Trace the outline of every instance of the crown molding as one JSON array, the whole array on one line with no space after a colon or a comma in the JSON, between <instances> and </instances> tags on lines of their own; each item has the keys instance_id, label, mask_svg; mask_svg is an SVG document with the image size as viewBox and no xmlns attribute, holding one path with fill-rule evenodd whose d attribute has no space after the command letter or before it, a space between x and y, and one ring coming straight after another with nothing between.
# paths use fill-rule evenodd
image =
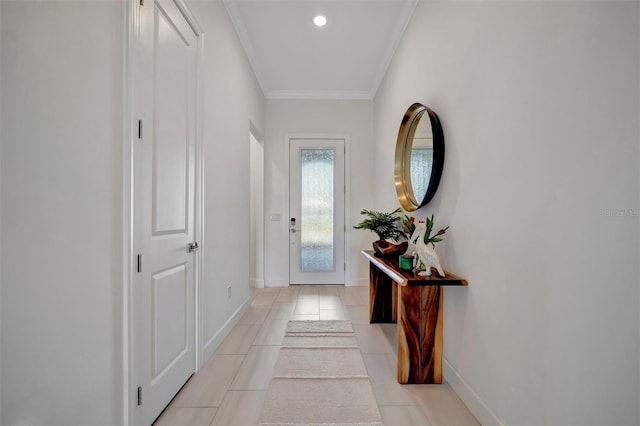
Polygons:
<instances>
[{"instance_id":1,"label":"crown molding","mask_svg":"<svg viewBox=\"0 0 640 426\"><path fill-rule=\"evenodd\" d=\"M341 91L331 90L270 90L265 93L266 99L289 99L293 100L297 99L304 100L372 100L374 95L372 92L366 91L351 91L345 90Z\"/></svg>"},{"instance_id":2,"label":"crown molding","mask_svg":"<svg viewBox=\"0 0 640 426\"><path fill-rule=\"evenodd\" d=\"M269 78L265 73L266 67L259 59L244 22L240 6L242 2L248 0L221 0L225 8L234 28L258 83L266 99L347 100L373 100L384 77L413 14L420 0L398 0L403 6L400 16L383 54L383 59L370 83L370 90L353 91L349 90L320 90L312 89L306 90L270 89Z\"/></svg>"},{"instance_id":3,"label":"crown molding","mask_svg":"<svg viewBox=\"0 0 640 426\"><path fill-rule=\"evenodd\" d=\"M393 35L390 40L384 53L382 65L378 69L376 76L373 81L373 85L370 92L373 93L374 97L387 72L388 68L403 37L407 27L416 8L419 0L412 0L405 3L401 15L401 19L399 19L394 30Z\"/></svg>"},{"instance_id":4,"label":"crown molding","mask_svg":"<svg viewBox=\"0 0 640 426\"><path fill-rule=\"evenodd\" d=\"M264 95L265 95L266 80L261 71L264 69L254 53L255 50L249 36L240 12L237 0L223 0L223 3L241 44L245 52L245 54L250 64L257 81Z\"/></svg>"}]
</instances>

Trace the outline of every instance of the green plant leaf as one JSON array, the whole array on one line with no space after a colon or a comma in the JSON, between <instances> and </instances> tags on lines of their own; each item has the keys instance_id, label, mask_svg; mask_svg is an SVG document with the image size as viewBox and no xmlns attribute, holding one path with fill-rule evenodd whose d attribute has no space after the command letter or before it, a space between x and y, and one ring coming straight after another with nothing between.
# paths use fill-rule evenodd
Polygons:
<instances>
[{"instance_id":1,"label":"green plant leaf","mask_svg":"<svg viewBox=\"0 0 640 426\"><path fill-rule=\"evenodd\" d=\"M404 236L400 225L401 217L399 214L402 210L399 208L389 213L373 211L366 209L362 209L360 213L368 217L358 224L353 227L356 229L364 229L369 230L377 234L380 239L387 239L396 240Z\"/></svg>"}]
</instances>

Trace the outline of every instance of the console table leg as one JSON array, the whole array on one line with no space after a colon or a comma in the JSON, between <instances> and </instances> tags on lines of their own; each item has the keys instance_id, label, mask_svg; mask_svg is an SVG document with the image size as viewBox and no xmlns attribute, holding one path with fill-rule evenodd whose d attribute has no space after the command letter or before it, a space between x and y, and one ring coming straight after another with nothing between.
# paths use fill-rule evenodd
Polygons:
<instances>
[{"instance_id":1,"label":"console table leg","mask_svg":"<svg viewBox=\"0 0 640 426\"><path fill-rule=\"evenodd\" d=\"M395 283L383 272L374 265L370 263L370 282L369 286L370 292L369 299L370 323L388 323L396 321L396 294Z\"/></svg>"},{"instance_id":2,"label":"console table leg","mask_svg":"<svg viewBox=\"0 0 640 426\"><path fill-rule=\"evenodd\" d=\"M411 383L428 383L437 384L442 383L442 366L443 298L444 292L440 286L399 286L398 317L398 382L402 384Z\"/></svg>"}]
</instances>

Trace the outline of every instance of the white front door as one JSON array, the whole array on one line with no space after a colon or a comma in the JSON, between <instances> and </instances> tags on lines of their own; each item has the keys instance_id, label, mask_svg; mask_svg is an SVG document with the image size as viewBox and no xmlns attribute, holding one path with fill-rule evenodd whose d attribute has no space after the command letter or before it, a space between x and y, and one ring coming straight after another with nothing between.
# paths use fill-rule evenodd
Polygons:
<instances>
[{"instance_id":1,"label":"white front door","mask_svg":"<svg viewBox=\"0 0 640 426\"><path fill-rule=\"evenodd\" d=\"M196 115L196 68L197 38L174 0L148 0L140 8L140 22L134 76L134 114L140 119L138 139L134 144L134 249L136 270L133 289L133 420L137 425L150 425L195 371L195 252L189 248L194 241L194 198Z\"/></svg>"},{"instance_id":2,"label":"white front door","mask_svg":"<svg viewBox=\"0 0 640 426\"><path fill-rule=\"evenodd\" d=\"M341 139L290 139L290 206L289 225L290 247L290 284L345 284L345 191L344 168L345 141Z\"/></svg>"}]
</instances>

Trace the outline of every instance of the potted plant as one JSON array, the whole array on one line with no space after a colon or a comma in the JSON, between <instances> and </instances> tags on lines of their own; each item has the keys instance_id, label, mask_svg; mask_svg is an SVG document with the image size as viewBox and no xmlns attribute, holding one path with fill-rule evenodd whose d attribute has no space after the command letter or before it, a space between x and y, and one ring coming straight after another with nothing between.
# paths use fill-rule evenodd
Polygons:
<instances>
[{"instance_id":1,"label":"potted plant","mask_svg":"<svg viewBox=\"0 0 640 426\"><path fill-rule=\"evenodd\" d=\"M400 215L401 209L399 208L390 213L373 211L365 209L361 210L361 214L367 217L353 228L358 229L365 229L376 233L379 239L372 243L375 252L383 256L394 256L403 253L408 248L408 242L404 241L399 244L393 244L390 240L396 241L401 238L406 238L405 234L402 230L400 224L401 217Z\"/></svg>"}]
</instances>

